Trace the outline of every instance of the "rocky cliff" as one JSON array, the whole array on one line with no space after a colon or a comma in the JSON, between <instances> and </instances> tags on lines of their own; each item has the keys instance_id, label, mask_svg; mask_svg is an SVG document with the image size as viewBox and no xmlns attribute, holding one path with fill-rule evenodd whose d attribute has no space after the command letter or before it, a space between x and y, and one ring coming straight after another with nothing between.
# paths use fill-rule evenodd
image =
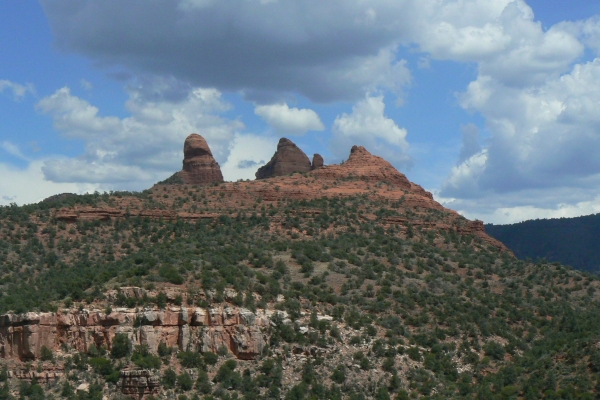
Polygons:
<instances>
[{"instance_id":1,"label":"rocky cliff","mask_svg":"<svg viewBox=\"0 0 600 400\"><path fill-rule=\"evenodd\" d=\"M294 172L307 172L311 170L311 162L304 152L290 140L285 138L281 138L277 146L277 150L271 160L265 165L259 168L255 175L257 179L264 179L279 176L283 176L288 175Z\"/></svg>"},{"instance_id":2,"label":"rocky cliff","mask_svg":"<svg viewBox=\"0 0 600 400\"><path fill-rule=\"evenodd\" d=\"M147 345L151 352L156 353L161 342L168 346L181 350L192 348L216 353L223 346L238 359L253 359L260 355L266 343L266 337L262 330L269 326L270 319L276 312L269 310L259 310L255 313L243 308L227 305L207 308L189 307L169 307L165 309L142 309L118 308L108 313L97 309L69 310L52 313L43 313L7 314L0 316L0 357L24 361L39 359L44 347L60 353L65 347L86 353L92 344L99 348L103 346L110 350L115 335L119 333L126 334L134 345Z\"/></svg>"},{"instance_id":3,"label":"rocky cliff","mask_svg":"<svg viewBox=\"0 0 600 400\"><path fill-rule=\"evenodd\" d=\"M178 172L166 180L164 183L177 183L201 185L206 185L223 182L223 177L218 163L214 158L210 149L205 139L200 135L193 133L186 138L184 145L184 155L182 171Z\"/></svg>"}]
</instances>

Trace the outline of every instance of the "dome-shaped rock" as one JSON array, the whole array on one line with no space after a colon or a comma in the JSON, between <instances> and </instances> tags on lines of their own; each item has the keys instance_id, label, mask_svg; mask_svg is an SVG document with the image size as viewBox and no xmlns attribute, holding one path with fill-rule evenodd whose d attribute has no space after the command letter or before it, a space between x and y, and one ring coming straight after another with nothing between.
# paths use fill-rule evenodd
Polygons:
<instances>
[{"instance_id":1,"label":"dome-shaped rock","mask_svg":"<svg viewBox=\"0 0 600 400\"><path fill-rule=\"evenodd\" d=\"M304 152L290 140L286 138L281 138L277 146L277 150L271 160L265 165L259 168L255 175L257 179L264 179L276 176L282 176L290 174L294 172L309 172L311 169L311 162Z\"/></svg>"}]
</instances>

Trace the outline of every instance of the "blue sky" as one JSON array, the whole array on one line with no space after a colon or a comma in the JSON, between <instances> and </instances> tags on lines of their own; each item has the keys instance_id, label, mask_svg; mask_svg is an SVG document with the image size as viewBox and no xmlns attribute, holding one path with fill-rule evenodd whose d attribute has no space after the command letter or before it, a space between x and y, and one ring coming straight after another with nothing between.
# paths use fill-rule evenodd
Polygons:
<instances>
[{"instance_id":1,"label":"blue sky","mask_svg":"<svg viewBox=\"0 0 600 400\"><path fill-rule=\"evenodd\" d=\"M26 0L0 2L0 204L36 202L54 193L144 189L180 169L183 139L193 131L206 137L227 180L252 179L257 168L271 157L281 136L294 140L307 154L322 153L326 163L338 163L346 157L352 144L359 144L390 161L413 181L433 192L437 200L469 217L495 223L515 222L527 219L581 215L600 212L600 62L600 2L577 0L365 0L360 2L303 0L197 0L145 1Z\"/></svg>"}]
</instances>

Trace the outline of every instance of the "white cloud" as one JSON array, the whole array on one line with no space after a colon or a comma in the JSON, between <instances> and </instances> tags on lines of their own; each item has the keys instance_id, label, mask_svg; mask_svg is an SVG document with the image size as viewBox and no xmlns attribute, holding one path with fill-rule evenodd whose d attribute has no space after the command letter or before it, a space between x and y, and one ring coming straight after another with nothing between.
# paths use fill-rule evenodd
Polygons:
<instances>
[{"instance_id":1,"label":"white cloud","mask_svg":"<svg viewBox=\"0 0 600 400\"><path fill-rule=\"evenodd\" d=\"M314 110L306 109L290 108L287 104L260 105L255 107L255 114L262 118L279 134L284 134L301 135L311 130L318 131L324 130L325 128L318 115Z\"/></svg>"},{"instance_id":2,"label":"white cloud","mask_svg":"<svg viewBox=\"0 0 600 400\"><path fill-rule=\"evenodd\" d=\"M93 84L90 82L84 79L81 79L80 82L81 86L83 89L88 91L93 89Z\"/></svg>"},{"instance_id":3,"label":"white cloud","mask_svg":"<svg viewBox=\"0 0 600 400\"><path fill-rule=\"evenodd\" d=\"M27 158L21 151L18 146L13 143L6 141L2 141L4 142L0 143L0 148L1 148L5 151L13 156L23 160L27 160Z\"/></svg>"},{"instance_id":4,"label":"white cloud","mask_svg":"<svg viewBox=\"0 0 600 400\"><path fill-rule=\"evenodd\" d=\"M28 84L24 85L9 81L10 80L0 80L0 94L5 90L11 91L13 95L13 98L17 101L21 100L27 93L31 94L35 94L35 89L33 84Z\"/></svg>"},{"instance_id":5,"label":"white cloud","mask_svg":"<svg viewBox=\"0 0 600 400\"><path fill-rule=\"evenodd\" d=\"M23 169L19 169L3 163L0 163L0 191L0 205L7 205L14 202L20 205L38 202L49 196L61 193L76 193L80 194L93 191L98 190L98 185L89 184L59 183L52 182L45 179L41 169L44 161L38 160L28 164L27 168Z\"/></svg>"},{"instance_id":6,"label":"white cloud","mask_svg":"<svg viewBox=\"0 0 600 400\"><path fill-rule=\"evenodd\" d=\"M222 118L219 114L229 109L230 105L221 99L221 93L215 89L189 88L171 99L173 87L160 79L151 79L129 88L130 100L125 104L132 116L123 118L101 116L99 109L85 100L71 94L69 88L63 88L40 101L37 106L39 110L53 117L55 128L65 137L85 140L85 153L76 159L46 160L43 168L46 178L56 182L102 183L106 187L128 184L130 189L143 189L181 169L183 143L186 136L193 132L203 135L208 142L217 160L222 163L228 158L230 144L236 133L245 127L240 121Z\"/></svg>"},{"instance_id":7,"label":"white cloud","mask_svg":"<svg viewBox=\"0 0 600 400\"><path fill-rule=\"evenodd\" d=\"M600 117L597 112L597 106L600 102L600 58L590 62L575 65L570 72L543 84L521 89L504 86L490 77L481 78L470 85L467 91L461 98L461 104L467 109L478 111L486 118L488 127L493 136L485 153L485 163L466 164L454 169L443 188L446 195L457 196L469 194L474 196L473 185L479 186L481 196L488 191L499 193L523 190L529 188L575 186L584 187L588 186L588 178L600 172L600 160L597 156L597 150L600 146ZM467 184L466 175L474 182Z\"/></svg>"},{"instance_id":8,"label":"white cloud","mask_svg":"<svg viewBox=\"0 0 600 400\"><path fill-rule=\"evenodd\" d=\"M255 179L255 173L259 167L263 165L270 160L277 147L277 141L275 138L248 134L236 134L230 145L230 152L227 161L220 166L225 180L230 181L235 181L239 179Z\"/></svg>"},{"instance_id":9,"label":"white cloud","mask_svg":"<svg viewBox=\"0 0 600 400\"><path fill-rule=\"evenodd\" d=\"M336 118L333 125L334 138L332 144L332 153L341 158L347 156L347 149L354 144L366 146L370 151L399 164L406 164L410 162L410 158L407 153L409 146L406 140L407 132L405 128L399 128L393 120L385 116L385 105L383 96L369 96L354 105L351 114L344 113Z\"/></svg>"},{"instance_id":10,"label":"white cloud","mask_svg":"<svg viewBox=\"0 0 600 400\"><path fill-rule=\"evenodd\" d=\"M462 138L462 145L459 156L459 164L462 163L474 155L480 152L482 148L479 142L479 130L476 125L472 124L461 126Z\"/></svg>"},{"instance_id":11,"label":"white cloud","mask_svg":"<svg viewBox=\"0 0 600 400\"><path fill-rule=\"evenodd\" d=\"M454 209L467 218L481 220L487 223L502 224L509 224L531 219L554 218L567 218L598 213L600 212L600 196L593 193L578 193L570 196L567 190L560 190L549 199L546 192L539 190L531 190L523 191L508 202L506 198L490 197L484 200L478 199L474 200L442 197L438 191L433 190L434 198L448 208ZM539 199L544 201L537 202L530 199ZM583 198L583 201L577 201L576 198Z\"/></svg>"},{"instance_id":12,"label":"white cloud","mask_svg":"<svg viewBox=\"0 0 600 400\"><path fill-rule=\"evenodd\" d=\"M561 203L552 193L558 189L583 189L567 203L572 205L591 200L585 189L600 171L599 145L600 61L588 61L586 47L600 55L600 16L584 21L564 22L545 30L524 0L368 0L353 2L341 0L237 1L183 0L176 2L119 2L120 21L115 21L113 3L78 0L41 0L60 48L83 54L106 66L116 65L153 74L173 73L175 81L227 91L241 91L247 98L270 104L297 94L319 102L358 101L351 114L340 114L333 125L332 151L337 158L344 158L349 144L366 144L374 152L400 164L409 161L406 131L384 115L384 97L368 97L360 102L363 93L394 94L401 100L412 78L405 61L400 59L397 49L420 50L418 65L426 68L431 60L450 60L474 64L478 76L457 96L461 107L484 118L486 131L490 136L481 149L473 137L464 138L462 151L441 190L444 196L456 198L466 207L478 208L467 200L475 198L499 208L529 206L547 210L549 200ZM153 99L150 93L140 90L144 99L137 108L132 94L132 118L124 129L124 120L117 120L118 132L128 132L136 126L165 126L175 116L174 103L189 104L189 88L167 81L172 98ZM109 126L113 121L88 104L73 104L78 113L63 114L55 108L56 125L68 135L90 137L107 129L76 125L81 120ZM303 131L307 119L284 104L270 116L273 128ZM88 141L88 157L97 148L106 155L130 154L98 135L96 148ZM232 140L237 129L231 127L232 121L213 121L205 126L225 126L223 136ZM224 161L229 151L225 141L214 140ZM221 110L218 106L200 114L208 120ZM193 117L185 110L178 126ZM522 194L531 189L539 190L530 199ZM236 165L249 166L258 159L244 163L241 157ZM160 149L175 146L159 142ZM130 165L124 159L112 163ZM134 161L131 165L143 165L143 161ZM160 159L176 159L174 154ZM167 89L158 90L166 96Z\"/></svg>"}]
</instances>

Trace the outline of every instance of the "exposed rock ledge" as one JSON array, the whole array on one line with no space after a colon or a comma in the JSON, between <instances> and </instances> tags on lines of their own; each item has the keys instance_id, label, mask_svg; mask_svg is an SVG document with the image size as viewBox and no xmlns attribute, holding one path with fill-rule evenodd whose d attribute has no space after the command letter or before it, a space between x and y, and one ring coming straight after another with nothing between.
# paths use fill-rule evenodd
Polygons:
<instances>
[{"instance_id":1,"label":"exposed rock ledge","mask_svg":"<svg viewBox=\"0 0 600 400\"><path fill-rule=\"evenodd\" d=\"M266 329L271 323L270 319L277 313L283 313L282 318L286 317L284 312L269 310L259 310L255 313L247 309L230 306L218 306L206 309L204 308L170 307L161 310L155 309L136 310L127 308L117 308L108 315L99 310L70 310L66 312L46 313L5 314L0 316L0 357L22 360L34 360L40 357L42 345L60 354L64 346L86 353L90 345L111 347L113 339L117 333L126 334L134 345L147 345L152 353L156 353L160 342L183 351L189 347L214 352L224 346L239 359L253 359L260 355L267 342Z\"/></svg>"}]
</instances>

